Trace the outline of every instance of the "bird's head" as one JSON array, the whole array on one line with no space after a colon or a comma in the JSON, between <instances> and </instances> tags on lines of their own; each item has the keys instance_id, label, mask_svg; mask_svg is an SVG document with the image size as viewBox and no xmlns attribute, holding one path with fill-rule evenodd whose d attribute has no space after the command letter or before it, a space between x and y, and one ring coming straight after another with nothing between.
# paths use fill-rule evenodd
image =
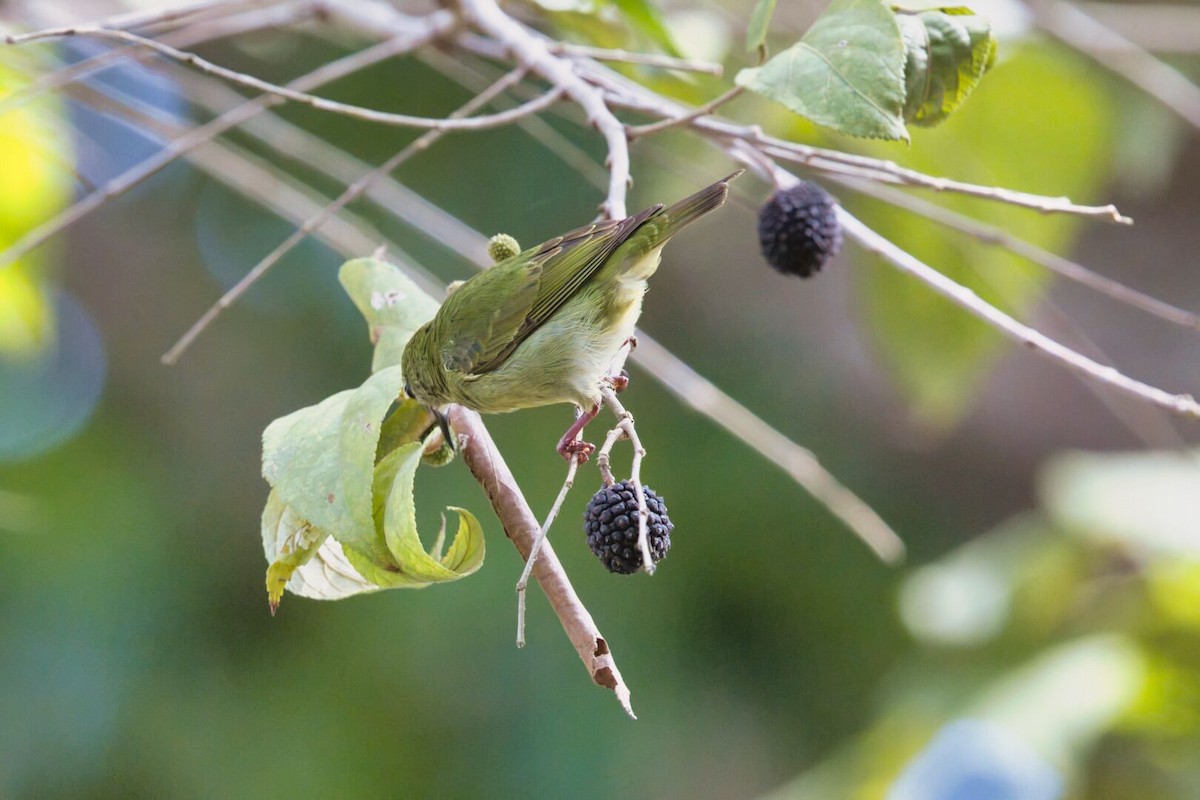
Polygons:
<instances>
[{"instance_id":1,"label":"bird's head","mask_svg":"<svg viewBox=\"0 0 1200 800\"><path fill-rule=\"evenodd\" d=\"M427 323L416 331L408 342L402 355L401 366L405 381L403 392L404 396L417 401L427 408L434 417L443 434L445 440L453 450L455 443L444 408L450 401L445 393L446 387L443 375L444 369L431 333L431 325Z\"/></svg>"}]
</instances>

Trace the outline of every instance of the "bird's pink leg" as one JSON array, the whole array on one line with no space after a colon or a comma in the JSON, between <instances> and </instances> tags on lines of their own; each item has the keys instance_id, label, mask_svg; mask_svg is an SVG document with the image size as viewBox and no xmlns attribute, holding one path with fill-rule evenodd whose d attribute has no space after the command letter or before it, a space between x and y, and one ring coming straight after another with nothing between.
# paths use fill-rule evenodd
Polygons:
<instances>
[{"instance_id":1,"label":"bird's pink leg","mask_svg":"<svg viewBox=\"0 0 1200 800\"><path fill-rule=\"evenodd\" d=\"M616 373L608 376L608 379L612 386L615 392L619 393L627 388L630 379L628 371L623 368ZM632 352L637 347L637 340L635 336L631 336L624 342L620 348L629 350L627 354ZM621 362L625 361L622 357Z\"/></svg>"},{"instance_id":2,"label":"bird's pink leg","mask_svg":"<svg viewBox=\"0 0 1200 800\"><path fill-rule=\"evenodd\" d=\"M566 460L570 461L573 456L578 456L580 464L587 462L591 453L595 451L595 445L578 439L579 435L589 422L599 414L601 404L596 404L590 409L581 413L560 439L556 447L557 452Z\"/></svg>"}]
</instances>

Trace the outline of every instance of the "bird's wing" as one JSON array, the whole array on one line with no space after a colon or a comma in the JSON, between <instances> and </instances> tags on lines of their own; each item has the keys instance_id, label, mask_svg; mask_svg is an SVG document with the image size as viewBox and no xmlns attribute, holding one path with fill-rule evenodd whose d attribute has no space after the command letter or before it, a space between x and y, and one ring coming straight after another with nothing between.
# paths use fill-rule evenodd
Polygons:
<instances>
[{"instance_id":1,"label":"bird's wing","mask_svg":"<svg viewBox=\"0 0 1200 800\"><path fill-rule=\"evenodd\" d=\"M447 299L445 316L449 329L442 355L444 368L467 374L478 374L497 369L520 344L549 319L603 266L614 251L648 219L661 212L663 206L656 206L619 221L603 221L579 228L496 265L470 280Z\"/></svg>"}]
</instances>

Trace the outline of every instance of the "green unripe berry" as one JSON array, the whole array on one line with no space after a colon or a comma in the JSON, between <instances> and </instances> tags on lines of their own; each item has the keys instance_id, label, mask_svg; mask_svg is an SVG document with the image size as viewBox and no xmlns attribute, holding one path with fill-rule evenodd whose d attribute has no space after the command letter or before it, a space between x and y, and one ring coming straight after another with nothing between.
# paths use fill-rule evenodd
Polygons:
<instances>
[{"instance_id":1,"label":"green unripe berry","mask_svg":"<svg viewBox=\"0 0 1200 800\"><path fill-rule=\"evenodd\" d=\"M519 244L515 238L508 234L500 233L490 238L488 245L488 253L494 263L498 263L514 256L518 255L521 251Z\"/></svg>"}]
</instances>

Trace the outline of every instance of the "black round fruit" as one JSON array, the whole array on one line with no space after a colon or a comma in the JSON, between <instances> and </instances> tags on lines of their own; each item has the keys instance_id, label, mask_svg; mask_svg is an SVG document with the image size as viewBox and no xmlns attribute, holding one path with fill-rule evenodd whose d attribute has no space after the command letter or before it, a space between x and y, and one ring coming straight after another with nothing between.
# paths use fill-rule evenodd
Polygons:
<instances>
[{"instance_id":1,"label":"black round fruit","mask_svg":"<svg viewBox=\"0 0 1200 800\"><path fill-rule=\"evenodd\" d=\"M768 263L781 273L809 277L818 271L841 249L842 231L836 215L834 199L819 185L805 180L796 185L776 192L760 210L758 228L761 250Z\"/></svg>"},{"instance_id":2,"label":"black round fruit","mask_svg":"<svg viewBox=\"0 0 1200 800\"><path fill-rule=\"evenodd\" d=\"M585 515L585 529L588 545L611 573L632 574L641 569L643 562L641 550L638 545L638 502L633 483L627 480L600 489L589 502ZM647 537L652 560L656 564L665 556L670 547L670 533L674 527L669 518L664 501L648 487L643 487L647 509Z\"/></svg>"}]
</instances>

